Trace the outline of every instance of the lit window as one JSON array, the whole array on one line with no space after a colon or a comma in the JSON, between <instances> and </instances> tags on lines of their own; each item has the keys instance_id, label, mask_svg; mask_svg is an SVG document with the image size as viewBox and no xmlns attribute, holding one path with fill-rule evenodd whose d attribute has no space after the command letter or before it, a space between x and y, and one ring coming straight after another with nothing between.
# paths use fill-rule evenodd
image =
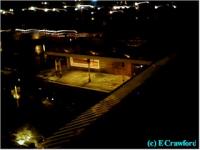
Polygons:
<instances>
[{"instance_id":1,"label":"lit window","mask_svg":"<svg viewBox=\"0 0 200 150\"><path fill-rule=\"evenodd\" d=\"M70 57L70 65L76 67L88 68L88 61L87 60L89 59L85 58L76 58ZM99 60L94 59L90 59L90 68L97 69L101 68L99 66Z\"/></svg>"}]
</instances>

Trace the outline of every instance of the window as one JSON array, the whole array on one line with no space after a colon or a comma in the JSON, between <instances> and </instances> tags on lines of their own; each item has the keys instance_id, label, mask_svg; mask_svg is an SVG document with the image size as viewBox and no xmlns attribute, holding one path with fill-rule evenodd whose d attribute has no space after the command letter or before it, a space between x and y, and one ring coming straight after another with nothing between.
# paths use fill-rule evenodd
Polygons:
<instances>
[{"instance_id":1,"label":"window","mask_svg":"<svg viewBox=\"0 0 200 150\"><path fill-rule=\"evenodd\" d=\"M88 68L88 60L87 62L88 58L76 58L70 57L70 65L72 66L79 67ZM99 69L99 60L94 59L90 59L90 68L97 69Z\"/></svg>"}]
</instances>

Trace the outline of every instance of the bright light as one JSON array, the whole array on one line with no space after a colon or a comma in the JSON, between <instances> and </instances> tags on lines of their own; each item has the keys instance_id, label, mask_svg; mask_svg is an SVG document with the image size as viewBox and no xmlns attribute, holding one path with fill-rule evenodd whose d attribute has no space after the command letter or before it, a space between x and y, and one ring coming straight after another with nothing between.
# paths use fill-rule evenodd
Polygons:
<instances>
[{"instance_id":1,"label":"bright light","mask_svg":"<svg viewBox=\"0 0 200 150\"><path fill-rule=\"evenodd\" d=\"M10 13L11 12L15 11L13 9L9 9Z\"/></svg>"},{"instance_id":2,"label":"bright light","mask_svg":"<svg viewBox=\"0 0 200 150\"><path fill-rule=\"evenodd\" d=\"M24 145L25 141L26 140L18 140L20 141L15 141L20 145Z\"/></svg>"},{"instance_id":3,"label":"bright light","mask_svg":"<svg viewBox=\"0 0 200 150\"><path fill-rule=\"evenodd\" d=\"M62 7L66 9L67 7L67 5L65 5Z\"/></svg>"},{"instance_id":4,"label":"bright light","mask_svg":"<svg viewBox=\"0 0 200 150\"><path fill-rule=\"evenodd\" d=\"M45 5L49 4L46 2L41 2L41 4Z\"/></svg>"},{"instance_id":5,"label":"bright light","mask_svg":"<svg viewBox=\"0 0 200 150\"><path fill-rule=\"evenodd\" d=\"M93 8L95 7L91 5L81 5L79 4L75 7L83 9L86 7Z\"/></svg>"},{"instance_id":6,"label":"bright light","mask_svg":"<svg viewBox=\"0 0 200 150\"><path fill-rule=\"evenodd\" d=\"M13 98L18 100L19 98L20 100L20 95L17 93L16 92L13 96Z\"/></svg>"},{"instance_id":7,"label":"bright light","mask_svg":"<svg viewBox=\"0 0 200 150\"><path fill-rule=\"evenodd\" d=\"M79 10L77 9L79 8L75 8L75 11Z\"/></svg>"},{"instance_id":8,"label":"bright light","mask_svg":"<svg viewBox=\"0 0 200 150\"><path fill-rule=\"evenodd\" d=\"M93 55L98 55L98 53L93 51L91 51L89 52Z\"/></svg>"},{"instance_id":9,"label":"bright light","mask_svg":"<svg viewBox=\"0 0 200 150\"><path fill-rule=\"evenodd\" d=\"M25 11L24 7L22 10L23 11Z\"/></svg>"},{"instance_id":10,"label":"bright light","mask_svg":"<svg viewBox=\"0 0 200 150\"><path fill-rule=\"evenodd\" d=\"M94 21L95 19L96 18L92 17L91 20Z\"/></svg>"},{"instance_id":11,"label":"bright light","mask_svg":"<svg viewBox=\"0 0 200 150\"><path fill-rule=\"evenodd\" d=\"M36 147L38 144L36 138L36 137L31 130L26 129L28 128L24 128L22 129L16 133L14 134L15 138L15 142L20 145L22 145L28 147L28 145L34 143Z\"/></svg>"},{"instance_id":12,"label":"bright light","mask_svg":"<svg viewBox=\"0 0 200 150\"><path fill-rule=\"evenodd\" d=\"M141 3L135 2L134 5L135 5L135 9L138 10L139 10L139 4Z\"/></svg>"},{"instance_id":13,"label":"bright light","mask_svg":"<svg viewBox=\"0 0 200 150\"><path fill-rule=\"evenodd\" d=\"M44 11L47 12L48 12L49 9L45 8Z\"/></svg>"},{"instance_id":14,"label":"bright light","mask_svg":"<svg viewBox=\"0 0 200 150\"><path fill-rule=\"evenodd\" d=\"M177 7L176 5L172 5L172 6L175 10Z\"/></svg>"},{"instance_id":15,"label":"bright light","mask_svg":"<svg viewBox=\"0 0 200 150\"><path fill-rule=\"evenodd\" d=\"M126 54L123 55L127 58L130 58L130 55Z\"/></svg>"},{"instance_id":16,"label":"bright light","mask_svg":"<svg viewBox=\"0 0 200 150\"><path fill-rule=\"evenodd\" d=\"M43 50L45 53L46 49L46 48L44 44L43 45Z\"/></svg>"},{"instance_id":17,"label":"bright light","mask_svg":"<svg viewBox=\"0 0 200 150\"><path fill-rule=\"evenodd\" d=\"M56 10L56 8L51 9L55 12Z\"/></svg>"},{"instance_id":18,"label":"bright light","mask_svg":"<svg viewBox=\"0 0 200 150\"><path fill-rule=\"evenodd\" d=\"M136 5L135 8L137 10L139 10L139 5Z\"/></svg>"},{"instance_id":19,"label":"bright light","mask_svg":"<svg viewBox=\"0 0 200 150\"><path fill-rule=\"evenodd\" d=\"M120 8L117 6L113 6L114 11L115 10Z\"/></svg>"},{"instance_id":20,"label":"bright light","mask_svg":"<svg viewBox=\"0 0 200 150\"><path fill-rule=\"evenodd\" d=\"M20 87L15 86L13 90L11 90L11 93L14 99L19 100L20 98L20 93L19 95Z\"/></svg>"},{"instance_id":21,"label":"bright light","mask_svg":"<svg viewBox=\"0 0 200 150\"><path fill-rule=\"evenodd\" d=\"M37 45L36 44L35 49L36 54L40 55L42 51L41 50L41 45Z\"/></svg>"},{"instance_id":22,"label":"bright light","mask_svg":"<svg viewBox=\"0 0 200 150\"><path fill-rule=\"evenodd\" d=\"M76 58L70 57L70 65L75 67L79 67L88 68L88 65L87 58ZM99 64L99 60L93 59L91 59L90 62L90 68L97 69L101 68L100 67Z\"/></svg>"},{"instance_id":23,"label":"bright light","mask_svg":"<svg viewBox=\"0 0 200 150\"><path fill-rule=\"evenodd\" d=\"M75 7L80 8L82 6L79 4Z\"/></svg>"},{"instance_id":24,"label":"bright light","mask_svg":"<svg viewBox=\"0 0 200 150\"><path fill-rule=\"evenodd\" d=\"M7 12L1 9L0 12L0 13L5 14Z\"/></svg>"},{"instance_id":25,"label":"bright light","mask_svg":"<svg viewBox=\"0 0 200 150\"><path fill-rule=\"evenodd\" d=\"M157 9L160 7L156 5L155 4L154 8Z\"/></svg>"},{"instance_id":26,"label":"bright light","mask_svg":"<svg viewBox=\"0 0 200 150\"><path fill-rule=\"evenodd\" d=\"M102 8L99 7L96 9L100 10Z\"/></svg>"},{"instance_id":27,"label":"bright light","mask_svg":"<svg viewBox=\"0 0 200 150\"><path fill-rule=\"evenodd\" d=\"M71 52L69 51L71 50L65 50L67 49L63 50L67 53Z\"/></svg>"},{"instance_id":28,"label":"bright light","mask_svg":"<svg viewBox=\"0 0 200 150\"><path fill-rule=\"evenodd\" d=\"M119 9L123 9L127 8L127 9L131 7L129 6L113 6L114 11L115 10ZM138 4L137 5L138 7Z\"/></svg>"},{"instance_id":29,"label":"bright light","mask_svg":"<svg viewBox=\"0 0 200 150\"><path fill-rule=\"evenodd\" d=\"M30 10L35 11L36 9L36 8L32 6L27 9Z\"/></svg>"},{"instance_id":30,"label":"bright light","mask_svg":"<svg viewBox=\"0 0 200 150\"><path fill-rule=\"evenodd\" d=\"M51 100L53 101L54 100L53 96Z\"/></svg>"},{"instance_id":31,"label":"bright light","mask_svg":"<svg viewBox=\"0 0 200 150\"><path fill-rule=\"evenodd\" d=\"M95 14L93 13L95 12L91 12L91 15Z\"/></svg>"},{"instance_id":32,"label":"bright light","mask_svg":"<svg viewBox=\"0 0 200 150\"><path fill-rule=\"evenodd\" d=\"M109 11L109 14L113 14L113 11Z\"/></svg>"},{"instance_id":33,"label":"bright light","mask_svg":"<svg viewBox=\"0 0 200 150\"><path fill-rule=\"evenodd\" d=\"M137 2L135 2L135 6L138 6L140 4Z\"/></svg>"},{"instance_id":34,"label":"bright light","mask_svg":"<svg viewBox=\"0 0 200 150\"><path fill-rule=\"evenodd\" d=\"M22 79L18 78L17 81L20 82L21 80Z\"/></svg>"}]
</instances>

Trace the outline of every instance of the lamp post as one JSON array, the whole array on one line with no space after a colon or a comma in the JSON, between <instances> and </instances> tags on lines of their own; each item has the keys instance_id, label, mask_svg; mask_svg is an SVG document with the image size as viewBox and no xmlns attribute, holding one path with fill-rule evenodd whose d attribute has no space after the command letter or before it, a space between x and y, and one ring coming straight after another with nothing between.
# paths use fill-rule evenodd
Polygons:
<instances>
[{"instance_id":1,"label":"lamp post","mask_svg":"<svg viewBox=\"0 0 200 150\"><path fill-rule=\"evenodd\" d=\"M88 82L91 82L90 69L90 59L87 59L88 67Z\"/></svg>"}]
</instances>

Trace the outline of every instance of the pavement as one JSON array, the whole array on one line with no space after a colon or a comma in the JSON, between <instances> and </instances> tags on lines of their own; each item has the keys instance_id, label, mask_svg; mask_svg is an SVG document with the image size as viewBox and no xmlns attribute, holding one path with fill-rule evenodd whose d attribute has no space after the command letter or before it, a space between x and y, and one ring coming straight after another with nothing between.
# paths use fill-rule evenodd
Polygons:
<instances>
[{"instance_id":1,"label":"pavement","mask_svg":"<svg viewBox=\"0 0 200 150\"><path fill-rule=\"evenodd\" d=\"M91 82L88 82L89 74L87 71L75 70L71 70L63 71L62 76L56 76L55 70L53 69L49 70L44 71L37 75L38 77L48 81L49 82L54 82L59 84L71 86L88 89L104 92L106 92L108 93L112 91L128 80L131 78L125 75L117 75L104 73L98 72L90 72Z\"/></svg>"}]
</instances>

